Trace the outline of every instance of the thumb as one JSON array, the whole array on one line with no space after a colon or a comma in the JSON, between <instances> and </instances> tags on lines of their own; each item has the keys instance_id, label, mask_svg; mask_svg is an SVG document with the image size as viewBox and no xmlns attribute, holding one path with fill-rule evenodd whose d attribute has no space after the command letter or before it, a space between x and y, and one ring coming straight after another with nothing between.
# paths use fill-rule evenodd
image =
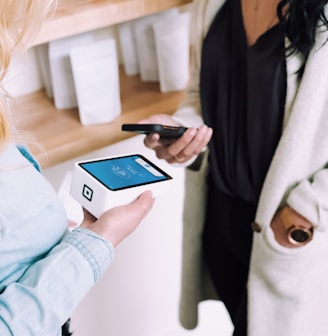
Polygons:
<instances>
[{"instance_id":1,"label":"thumb","mask_svg":"<svg viewBox=\"0 0 328 336\"><path fill-rule=\"evenodd\" d=\"M149 190L144 192L135 200L129 206L132 212L135 212L141 219L143 218L149 213L153 206L155 200L151 191Z\"/></svg>"}]
</instances>

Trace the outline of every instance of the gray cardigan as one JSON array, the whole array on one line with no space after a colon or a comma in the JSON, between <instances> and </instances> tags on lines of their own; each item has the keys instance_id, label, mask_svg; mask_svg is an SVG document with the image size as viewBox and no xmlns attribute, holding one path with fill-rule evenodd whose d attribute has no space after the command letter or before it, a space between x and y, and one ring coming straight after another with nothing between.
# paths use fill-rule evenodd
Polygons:
<instances>
[{"instance_id":1,"label":"gray cardigan","mask_svg":"<svg viewBox=\"0 0 328 336\"><path fill-rule=\"evenodd\" d=\"M301 55L295 55L287 58L287 93L283 133L266 177L261 194L255 221L261 226L261 233L254 233L248 288L248 336L328 336L328 256L328 69L328 43L324 44L328 36L328 32L318 29L316 44L308 59L302 81L298 84L295 72L301 64ZM204 216L204 209L206 189L205 179L207 170L207 154L203 153L194 164L186 168L186 189L184 215L183 257L182 280L180 308L180 319L183 326L190 329L197 325L197 305L202 300L216 297L203 263L201 252L201 235ZM185 102L175 114L175 119L187 126L199 126L202 122L199 97L200 52L203 40L214 16L225 0L195 0L192 30L192 40L194 47L191 84ZM301 248L291 249L279 245L275 240L270 225L272 219L277 210L287 203L316 226L313 241Z\"/></svg>"}]
</instances>

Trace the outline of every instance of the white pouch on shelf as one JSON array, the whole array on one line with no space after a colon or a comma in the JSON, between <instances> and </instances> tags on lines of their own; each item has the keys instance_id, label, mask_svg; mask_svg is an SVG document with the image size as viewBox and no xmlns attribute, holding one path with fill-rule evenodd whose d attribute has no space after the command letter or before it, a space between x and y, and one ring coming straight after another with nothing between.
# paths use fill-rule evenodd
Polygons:
<instances>
[{"instance_id":1,"label":"white pouch on shelf","mask_svg":"<svg viewBox=\"0 0 328 336\"><path fill-rule=\"evenodd\" d=\"M166 11L151 15L135 20L134 25L134 31L137 50L138 59L139 63L139 68L141 80L155 82L159 81L159 75L157 59L155 40L153 26L154 23L162 18L167 17L173 17L179 14L179 8L173 8Z\"/></svg>"},{"instance_id":2,"label":"white pouch on shelf","mask_svg":"<svg viewBox=\"0 0 328 336\"><path fill-rule=\"evenodd\" d=\"M130 76L139 74L139 69L137 52L136 48L135 35L133 31L133 21L128 21L118 25L118 32L123 61L124 70L126 75Z\"/></svg>"},{"instance_id":3,"label":"white pouch on shelf","mask_svg":"<svg viewBox=\"0 0 328 336\"><path fill-rule=\"evenodd\" d=\"M73 74L77 97L79 113L81 122L84 125L107 123L115 119L121 112L119 73L119 69L115 39L111 39L95 42L91 45L72 48L70 52L70 56Z\"/></svg>"},{"instance_id":4,"label":"white pouch on shelf","mask_svg":"<svg viewBox=\"0 0 328 336\"><path fill-rule=\"evenodd\" d=\"M163 18L153 24L155 37L159 74L160 88L161 92L166 92L182 90L186 88L188 83L190 74L189 69L190 53L189 55L190 43L190 12L186 12L170 18Z\"/></svg>"},{"instance_id":5,"label":"white pouch on shelf","mask_svg":"<svg viewBox=\"0 0 328 336\"><path fill-rule=\"evenodd\" d=\"M49 47L48 43L44 43L46 44L42 44L35 47L35 50L39 67L42 80L46 93L49 98L53 98L53 91L51 73L50 69L49 54Z\"/></svg>"},{"instance_id":6,"label":"white pouch on shelf","mask_svg":"<svg viewBox=\"0 0 328 336\"><path fill-rule=\"evenodd\" d=\"M77 107L77 101L70 60L69 53L71 49L78 46L91 44L94 40L93 33L89 32L49 42L49 58L51 74L55 107L58 109L67 109Z\"/></svg>"}]
</instances>

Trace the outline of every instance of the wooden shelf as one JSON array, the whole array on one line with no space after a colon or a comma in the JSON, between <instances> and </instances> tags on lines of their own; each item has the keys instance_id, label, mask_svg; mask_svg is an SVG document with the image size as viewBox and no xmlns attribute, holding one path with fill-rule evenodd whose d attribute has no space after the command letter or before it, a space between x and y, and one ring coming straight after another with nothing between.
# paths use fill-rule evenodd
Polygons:
<instances>
[{"instance_id":1,"label":"wooden shelf","mask_svg":"<svg viewBox=\"0 0 328 336\"><path fill-rule=\"evenodd\" d=\"M43 26L37 38L34 40L33 45L37 45L42 43L72 35L105 27L168 9L174 7L181 6L192 2L192 0L97 0L61 0L57 10L53 17L48 20Z\"/></svg>"},{"instance_id":2,"label":"wooden shelf","mask_svg":"<svg viewBox=\"0 0 328 336\"><path fill-rule=\"evenodd\" d=\"M53 100L46 97L45 91L41 91L16 99L11 103L13 120L18 129L31 133L37 142L29 145L33 153L43 168L51 166L109 145L130 137L130 133L121 131L121 124L136 122L153 114L161 113L172 114L183 100L185 92L161 93L157 83L142 82L138 76L125 76L121 68L120 77L122 113L116 120L107 124L86 126L80 125L78 109L62 110L55 109Z\"/></svg>"},{"instance_id":3,"label":"wooden shelf","mask_svg":"<svg viewBox=\"0 0 328 336\"><path fill-rule=\"evenodd\" d=\"M54 102L46 96L45 91L40 91L11 101L12 118L17 128L32 135L35 141L28 144L30 148L43 168L54 165L112 144L132 136L130 133L120 131L122 123L136 122L153 114L161 113L170 114L174 112L183 99L184 91L164 94L160 92L158 83L141 82L139 76L125 76L121 68L120 78L122 113L117 119L110 123L101 125L84 126L80 123L78 109L58 110L54 107ZM37 45L68 36L109 26L172 8L188 4L193 0L60 0L56 13L43 25L39 34L32 44Z\"/></svg>"}]
</instances>

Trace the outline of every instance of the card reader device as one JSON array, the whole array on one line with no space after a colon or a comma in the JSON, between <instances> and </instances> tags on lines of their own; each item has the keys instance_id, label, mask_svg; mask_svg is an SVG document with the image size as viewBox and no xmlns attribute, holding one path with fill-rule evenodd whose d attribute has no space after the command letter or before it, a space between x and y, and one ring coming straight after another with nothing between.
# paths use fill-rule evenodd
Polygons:
<instances>
[{"instance_id":1,"label":"card reader device","mask_svg":"<svg viewBox=\"0 0 328 336\"><path fill-rule=\"evenodd\" d=\"M163 170L142 155L138 154L131 154L126 156L102 158L94 160L75 162L70 191L73 198L81 204L85 209L98 218L107 210L118 205L126 204L134 200L145 190L152 190L154 197L170 189L173 178Z\"/></svg>"}]
</instances>

